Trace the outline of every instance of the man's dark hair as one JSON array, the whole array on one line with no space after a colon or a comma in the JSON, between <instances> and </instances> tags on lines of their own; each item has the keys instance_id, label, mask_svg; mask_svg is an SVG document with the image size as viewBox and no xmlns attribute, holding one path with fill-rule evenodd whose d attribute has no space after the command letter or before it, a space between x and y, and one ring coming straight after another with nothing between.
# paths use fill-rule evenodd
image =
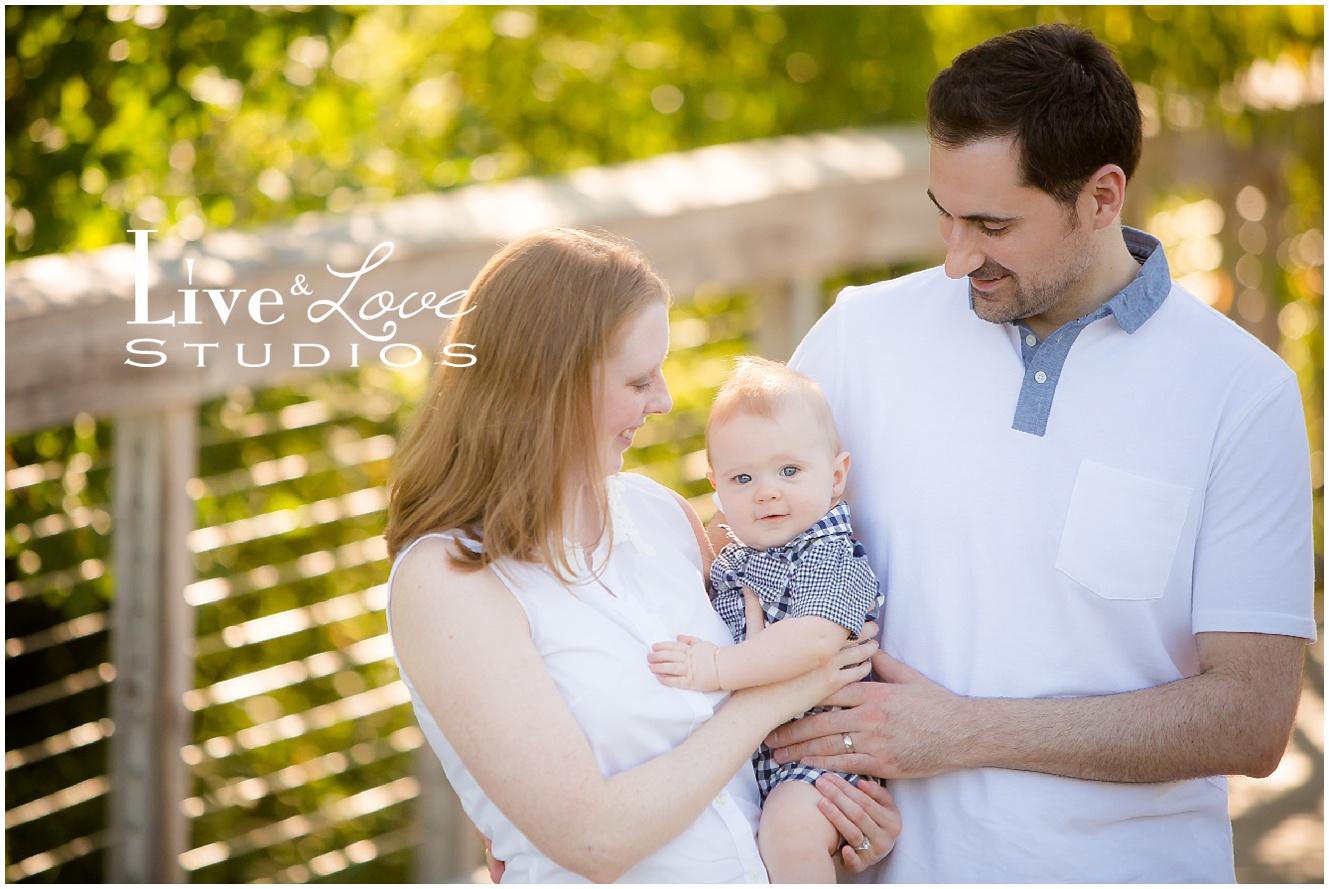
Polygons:
<instances>
[{"instance_id":1,"label":"man's dark hair","mask_svg":"<svg viewBox=\"0 0 1329 889\"><path fill-rule=\"evenodd\" d=\"M1020 29L986 41L962 53L932 81L927 95L928 133L934 144L951 149L989 138L1013 138L1020 149L1021 171L1025 184L1039 188L1063 204L1072 205L1090 175L1106 163L1120 165L1128 180L1133 174L1141 154L1142 118L1134 87L1109 48L1087 31L1059 23Z\"/></svg>"}]
</instances>

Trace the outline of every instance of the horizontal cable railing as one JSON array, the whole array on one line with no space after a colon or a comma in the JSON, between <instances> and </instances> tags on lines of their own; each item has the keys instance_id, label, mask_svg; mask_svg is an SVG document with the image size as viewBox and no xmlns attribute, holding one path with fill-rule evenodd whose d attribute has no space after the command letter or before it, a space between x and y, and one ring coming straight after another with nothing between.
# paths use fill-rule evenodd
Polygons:
<instances>
[{"instance_id":1,"label":"horizontal cable railing","mask_svg":"<svg viewBox=\"0 0 1329 889\"><path fill-rule=\"evenodd\" d=\"M8 443L6 473L6 808L7 880L96 880L101 876L108 838L104 807L112 786L106 764L107 746L114 730L109 713L109 690L117 672L108 652L110 583L107 571L111 522L107 488L113 465L105 450L110 438L108 428L83 415L72 426Z\"/></svg>"}]
</instances>

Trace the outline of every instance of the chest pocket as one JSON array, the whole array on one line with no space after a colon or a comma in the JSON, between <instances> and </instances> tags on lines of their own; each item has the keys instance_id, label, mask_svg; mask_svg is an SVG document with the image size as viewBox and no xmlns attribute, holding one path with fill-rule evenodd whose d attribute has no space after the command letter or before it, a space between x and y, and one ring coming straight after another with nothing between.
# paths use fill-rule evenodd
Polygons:
<instances>
[{"instance_id":1,"label":"chest pocket","mask_svg":"<svg viewBox=\"0 0 1329 889\"><path fill-rule=\"evenodd\" d=\"M1073 490L1056 563L1057 569L1106 600L1148 600L1162 597L1177 550L1192 495L1191 489L1130 474L1086 459L1081 464Z\"/></svg>"}]
</instances>

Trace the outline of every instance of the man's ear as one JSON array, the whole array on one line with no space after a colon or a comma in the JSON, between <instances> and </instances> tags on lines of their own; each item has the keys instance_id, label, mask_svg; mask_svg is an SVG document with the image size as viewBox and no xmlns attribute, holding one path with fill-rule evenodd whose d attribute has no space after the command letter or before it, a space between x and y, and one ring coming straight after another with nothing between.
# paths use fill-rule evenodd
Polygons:
<instances>
[{"instance_id":1,"label":"man's ear","mask_svg":"<svg viewBox=\"0 0 1329 889\"><path fill-rule=\"evenodd\" d=\"M1119 220L1124 204L1126 188L1126 174L1117 164L1106 164L1091 174L1081 192L1080 202L1089 201L1088 207L1090 224L1096 230L1103 229Z\"/></svg>"},{"instance_id":2,"label":"man's ear","mask_svg":"<svg viewBox=\"0 0 1329 889\"><path fill-rule=\"evenodd\" d=\"M840 498L844 491L847 483L847 478L850 462L850 454L845 450L835 456L832 463L833 477L833 487L832 492L834 500Z\"/></svg>"}]
</instances>

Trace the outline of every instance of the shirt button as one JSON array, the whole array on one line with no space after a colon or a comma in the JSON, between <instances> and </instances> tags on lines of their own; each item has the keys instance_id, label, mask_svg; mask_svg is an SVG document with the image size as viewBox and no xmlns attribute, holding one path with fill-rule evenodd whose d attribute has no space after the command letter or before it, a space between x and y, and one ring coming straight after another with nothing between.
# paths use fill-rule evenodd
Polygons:
<instances>
[{"instance_id":1,"label":"shirt button","mask_svg":"<svg viewBox=\"0 0 1329 889\"><path fill-rule=\"evenodd\" d=\"M715 803L719 805L728 805L730 798L726 791L722 791L715 797Z\"/></svg>"},{"instance_id":2,"label":"shirt button","mask_svg":"<svg viewBox=\"0 0 1329 889\"><path fill-rule=\"evenodd\" d=\"M1035 381L1038 383L1045 383L1047 379L1046 373L1042 371L1038 371L1034 376Z\"/></svg>"},{"instance_id":3,"label":"shirt button","mask_svg":"<svg viewBox=\"0 0 1329 889\"><path fill-rule=\"evenodd\" d=\"M747 881L754 883L763 882L763 875L757 868L750 868L746 873Z\"/></svg>"},{"instance_id":4,"label":"shirt button","mask_svg":"<svg viewBox=\"0 0 1329 889\"><path fill-rule=\"evenodd\" d=\"M1037 345L1037 339L1035 335L1031 334L1028 334L1025 339L1026 344L1031 347Z\"/></svg>"}]
</instances>

